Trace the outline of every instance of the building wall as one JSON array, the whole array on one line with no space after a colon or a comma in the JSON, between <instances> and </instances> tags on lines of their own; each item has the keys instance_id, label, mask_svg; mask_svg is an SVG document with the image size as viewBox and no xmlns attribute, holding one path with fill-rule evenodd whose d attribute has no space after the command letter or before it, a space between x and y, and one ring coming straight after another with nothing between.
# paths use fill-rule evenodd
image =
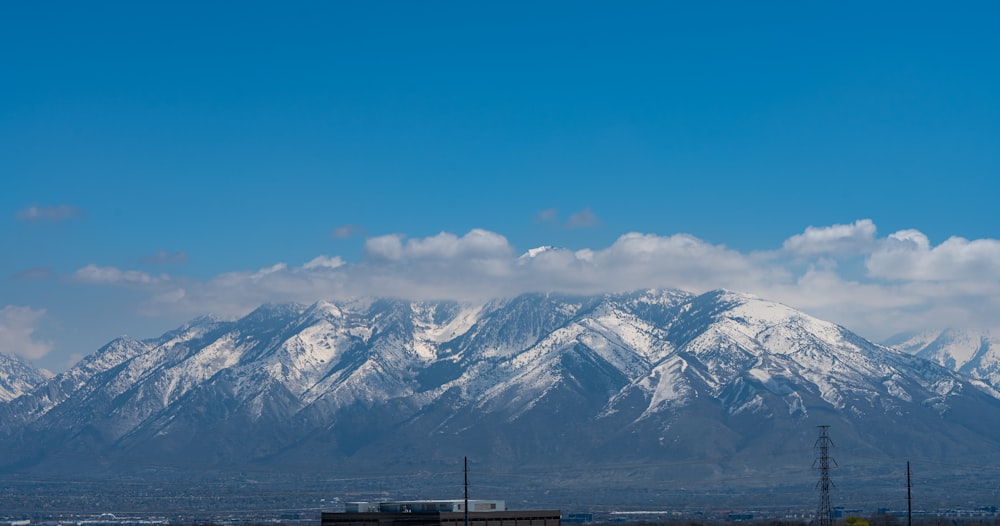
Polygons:
<instances>
[{"instance_id":1,"label":"building wall","mask_svg":"<svg viewBox=\"0 0 1000 526\"><path fill-rule=\"evenodd\" d=\"M469 526L561 526L561 519L559 510L525 510L521 511L489 512L479 513L473 512L469 514ZM441 513L440 526L464 526L464 513Z\"/></svg>"},{"instance_id":2,"label":"building wall","mask_svg":"<svg viewBox=\"0 0 1000 526\"><path fill-rule=\"evenodd\" d=\"M320 526L465 526L465 514L461 512L443 512L439 513L322 513ZM556 510L526 510L522 511L487 512L469 512L469 526L561 526L560 512Z\"/></svg>"}]
</instances>

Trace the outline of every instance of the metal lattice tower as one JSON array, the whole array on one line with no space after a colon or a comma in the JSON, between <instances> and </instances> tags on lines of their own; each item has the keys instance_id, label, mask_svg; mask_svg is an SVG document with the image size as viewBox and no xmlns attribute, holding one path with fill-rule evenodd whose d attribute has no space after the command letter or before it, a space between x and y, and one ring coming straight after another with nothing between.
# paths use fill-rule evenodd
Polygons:
<instances>
[{"instance_id":1,"label":"metal lattice tower","mask_svg":"<svg viewBox=\"0 0 1000 526\"><path fill-rule=\"evenodd\" d=\"M830 474L831 464L836 465L836 461L829 456L829 451L833 444L828 434L829 425L821 425L819 437L814 445L818 453L818 457L814 463L814 468L818 463L818 468L820 472L820 479L816 486L820 492L820 498L816 516L815 524L818 526L832 526L832 511L830 499L830 489L833 484L830 478Z\"/></svg>"}]
</instances>

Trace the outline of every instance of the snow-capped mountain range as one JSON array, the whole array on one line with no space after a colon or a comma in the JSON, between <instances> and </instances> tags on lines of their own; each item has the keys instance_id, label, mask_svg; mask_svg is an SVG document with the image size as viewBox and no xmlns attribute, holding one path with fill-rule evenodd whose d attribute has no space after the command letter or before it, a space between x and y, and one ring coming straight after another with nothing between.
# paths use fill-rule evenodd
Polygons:
<instances>
[{"instance_id":1,"label":"snow-capped mountain range","mask_svg":"<svg viewBox=\"0 0 1000 526\"><path fill-rule=\"evenodd\" d=\"M933 361L962 374L988 382L995 387L1000 388L1000 337L993 334L988 330L971 330L946 329L940 330L926 331L910 335L901 335L886 343L904 352Z\"/></svg>"},{"instance_id":2,"label":"snow-capped mountain range","mask_svg":"<svg viewBox=\"0 0 1000 526\"><path fill-rule=\"evenodd\" d=\"M45 381L47 377L43 372L17 356L0 353L0 403L9 401L28 392Z\"/></svg>"},{"instance_id":3,"label":"snow-capped mountain range","mask_svg":"<svg viewBox=\"0 0 1000 526\"><path fill-rule=\"evenodd\" d=\"M235 322L203 317L153 340L115 339L67 371L10 400L0 403L0 441L7 470L77 470L130 471L165 468L239 470L253 466L276 470L379 473L433 471L467 454L497 473L543 465L568 474L582 464L591 468L559 483L582 492L665 483L779 486L810 480L817 426L829 425L839 447L866 467L853 472L854 481L876 483L886 468L909 458L933 459L939 465L1000 459L1000 443L993 424L1000 420L1000 393L985 382L971 379L921 357L870 342L841 327L774 302L723 290L696 295L674 290L590 296L531 294L478 304L377 299L297 305L265 305ZM522 489L540 483L541 473L518 479Z\"/></svg>"}]
</instances>

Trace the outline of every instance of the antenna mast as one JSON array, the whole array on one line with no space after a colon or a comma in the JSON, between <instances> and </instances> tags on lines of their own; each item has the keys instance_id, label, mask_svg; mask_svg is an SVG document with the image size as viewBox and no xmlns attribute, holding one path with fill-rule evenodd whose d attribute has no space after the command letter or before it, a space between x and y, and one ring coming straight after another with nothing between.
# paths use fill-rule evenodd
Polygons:
<instances>
[{"instance_id":1,"label":"antenna mast","mask_svg":"<svg viewBox=\"0 0 1000 526\"><path fill-rule=\"evenodd\" d=\"M818 468L820 472L820 479L817 486L820 491L820 498L816 516L816 522L817 526L832 526L832 511L830 499L830 488L832 485L830 478L831 463L836 466L836 461L829 456L829 451L833 444L828 434L828 430L830 426L826 425L819 426L820 433L815 445L819 455L816 462L814 462L814 466L818 463Z\"/></svg>"},{"instance_id":2,"label":"antenna mast","mask_svg":"<svg viewBox=\"0 0 1000 526\"><path fill-rule=\"evenodd\" d=\"M468 497L468 459L466 455L464 458L464 503L463 507L464 511L464 526L469 526L469 520Z\"/></svg>"}]
</instances>

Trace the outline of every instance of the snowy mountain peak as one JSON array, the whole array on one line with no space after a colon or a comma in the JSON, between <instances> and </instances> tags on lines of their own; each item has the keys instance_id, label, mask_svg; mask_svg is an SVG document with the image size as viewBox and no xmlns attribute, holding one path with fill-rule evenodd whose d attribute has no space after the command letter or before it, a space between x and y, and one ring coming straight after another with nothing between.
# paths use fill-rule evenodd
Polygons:
<instances>
[{"instance_id":1,"label":"snowy mountain peak","mask_svg":"<svg viewBox=\"0 0 1000 526\"><path fill-rule=\"evenodd\" d=\"M522 260L531 259L537 257L542 254L553 251L558 250L556 247L545 245L546 246L541 246L527 250L527 251L518 258Z\"/></svg>"},{"instance_id":2,"label":"snowy mountain peak","mask_svg":"<svg viewBox=\"0 0 1000 526\"><path fill-rule=\"evenodd\" d=\"M77 371L81 374L89 375L101 372L115 367L129 360L147 348L146 344L128 336L122 336L110 342L96 352L85 357L72 368L69 372Z\"/></svg>"},{"instance_id":3,"label":"snowy mountain peak","mask_svg":"<svg viewBox=\"0 0 1000 526\"><path fill-rule=\"evenodd\" d=\"M31 390L48 379L43 372L17 356L0 353L0 402L5 402L14 399Z\"/></svg>"},{"instance_id":4,"label":"snowy mountain peak","mask_svg":"<svg viewBox=\"0 0 1000 526\"><path fill-rule=\"evenodd\" d=\"M144 342L120 337L69 371L0 406L0 444L58 469L62 458L92 459L101 465L133 470L145 462L186 467L324 465L346 470L396 469L400 463L421 469L461 449L506 466L558 462L633 462L738 459L751 469L773 470L775 458L792 455L778 446L793 436L811 441L815 425L836 423L840 439L858 448L889 455L951 451L958 444L1000 448L989 424L1000 417L998 393L923 359L890 350L785 305L723 289L697 296L672 289L586 296L536 293L478 303L368 299L297 305L264 305L237 321L203 320Z\"/></svg>"},{"instance_id":5,"label":"snowy mountain peak","mask_svg":"<svg viewBox=\"0 0 1000 526\"><path fill-rule=\"evenodd\" d=\"M891 346L902 351L937 363L952 370L986 382L996 388L1000 388L1000 337L988 330L953 329L927 331L907 336L896 337L889 342Z\"/></svg>"}]
</instances>

